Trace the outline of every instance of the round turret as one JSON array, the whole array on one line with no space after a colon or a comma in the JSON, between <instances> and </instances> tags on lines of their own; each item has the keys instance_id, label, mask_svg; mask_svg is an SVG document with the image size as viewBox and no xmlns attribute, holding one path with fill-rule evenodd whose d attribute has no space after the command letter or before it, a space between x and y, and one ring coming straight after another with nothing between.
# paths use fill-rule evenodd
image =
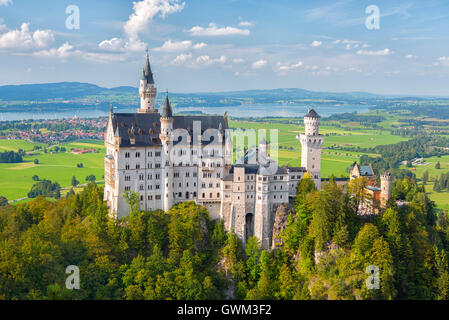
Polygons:
<instances>
[{"instance_id":1,"label":"round turret","mask_svg":"<svg viewBox=\"0 0 449 320\"><path fill-rule=\"evenodd\" d=\"M309 112L304 116L305 134L308 135L319 135L319 129L320 121L321 117L318 115L314 109L309 109Z\"/></svg>"}]
</instances>

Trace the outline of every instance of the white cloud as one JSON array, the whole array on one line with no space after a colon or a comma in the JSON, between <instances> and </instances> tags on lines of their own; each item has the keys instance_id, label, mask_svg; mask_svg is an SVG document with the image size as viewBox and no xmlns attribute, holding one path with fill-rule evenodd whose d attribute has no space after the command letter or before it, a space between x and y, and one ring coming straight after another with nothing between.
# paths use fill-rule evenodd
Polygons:
<instances>
[{"instance_id":1,"label":"white cloud","mask_svg":"<svg viewBox=\"0 0 449 320\"><path fill-rule=\"evenodd\" d=\"M267 61L263 59L259 59L261 60L256 61L252 64L252 68L254 69L258 69L264 67L267 63Z\"/></svg>"},{"instance_id":2,"label":"white cloud","mask_svg":"<svg viewBox=\"0 0 449 320\"><path fill-rule=\"evenodd\" d=\"M386 49L374 51L364 50L362 49L357 51L357 54L360 55L369 55L384 56L389 55L393 53L389 48L384 48Z\"/></svg>"},{"instance_id":3,"label":"white cloud","mask_svg":"<svg viewBox=\"0 0 449 320\"><path fill-rule=\"evenodd\" d=\"M101 49L111 51L141 51L145 50L146 46L143 42L138 39L134 38L125 40L121 38L113 38L109 40L105 40L99 43L98 45Z\"/></svg>"},{"instance_id":4,"label":"white cloud","mask_svg":"<svg viewBox=\"0 0 449 320\"><path fill-rule=\"evenodd\" d=\"M133 2L133 6L134 12L130 15L128 20L124 26L124 30L127 35L130 39L137 39L139 33L145 29L150 21L158 14L164 19L168 14L176 12L183 10L185 3L183 2L181 3L177 0L144 0L137 2Z\"/></svg>"},{"instance_id":5,"label":"white cloud","mask_svg":"<svg viewBox=\"0 0 449 320\"><path fill-rule=\"evenodd\" d=\"M7 5L12 4L12 0L0 0L0 6L4 5L5 6L9 6Z\"/></svg>"},{"instance_id":6,"label":"white cloud","mask_svg":"<svg viewBox=\"0 0 449 320\"><path fill-rule=\"evenodd\" d=\"M51 30L38 30L31 32L29 27L29 23L23 23L20 30L17 29L8 31L0 35L0 48L43 48L48 46L54 42L54 32Z\"/></svg>"},{"instance_id":7,"label":"white cloud","mask_svg":"<svg viewBox=\"0 0 449 320\"><path fill-rule=\"evenodd\" d=\"M192 41L188 40L182 41L174 41L168 40L159 48L155 48L154 50L156 51L169 52L174 52L185 51L191 49L201 49L207 46L207 44L203 43L199 43L193 44Z\"/></svg>"},{"instance_id":8,"label":"white cloud","mask_svg":"<svg viewBox=\"0 0 449 320\"><path fill-rule=\"evenodd\" d=\"M442 56L441 58L440 56L435 64L436 65L438 65L449 66L449 56L445 57L447 56Z\"/></svg>"},{"instance_id":9,"label":"white cloud","mask_svg":"<svg viewBox=\"0 0 449 320\"><path fill-rule=\"evenodd\" d=\"M113 38L110 40L105 40L100 43L99 44L98 46L102 49L106 50L110 50L114 51L119 50L123 47L124 44L122 39L118 38Z\"/></svg>"},{"instance_id":10,"label":"white cloud","mask_svg":"<svg viewBox=\"0 0 449 320\"><path fill-rule=\"evenodd\" d=\"M99 47L106 50L117 51L142 51L147 47L143 42L139 40L139 33L143 31L154 17L158 15L164 19L169 14L183 10L185 4L184 2L180 3L179 0L143 0L139 1L133 2L133 12L123 26L124 32L126 36L124 40L116 37L109 40L105 40L99 43Z\"/></svg>"},{"instance_id":11,"label":"white cloud","mask_svg":"<svg viewBox=\"0 0 449 320\"><path fill-rule=\"evenodd\" d=\"M204 28L200 26L195 26L191 28L191 29L186 32L188 32L193 36L217 36L238 35L250 35L250 31L246 29L241 29L233 27L217 27L217 25L213 23L210 23L208 27Z\"/></svg>"},{"instance_id":12,"label":"white cloud","mask_svg":"<svg viewBox=\"0 0 449 320\"><path fill-rule=\"evenodd\" d=\"M207 46L207 44L202 42L201 43L197 43L193 45L193 49L201 49Z\"/></svg>"},{"instance_id":13,"label":"white cloud","mask_svg":"<svg viewBox=\"0 0 449 320\"><path fill-rule=\"evenodd\" d=\"M192 59L192 53L185 54L183 53L179 55L172 61L172 64L182 64L187 61L191 59Z\"/></svg>"},{"instance_id":14,"label":"white cloud","mask_svg":"<svg viewBox=\"0 0 449 320\"><path fill-rule=\"evenodd\" d=\"M250 27L254 25L253 23L247 21L243 21L239 23L239 26L244 27Z\"/></svg>"},{"instance_id":15,"label":"white cloud","mask_svg":"<svg viewBox=\"0 0 449 320\"><path fill-rule=\"evenodd\" d=\"M205 65L222 64L226 63L227 59L227 57L225 56L221 56L218 58L211 58L211 57L207 55L202 55L204 56L199 56L196 60L197 63L201 65Z\"/></svg>"},{"instance_id":16,"label":"white cloud","mask_svg":"<svg viewBox=\"0 0 449 320\"><path fill-rule=\"evenodd\" d=\"M322 45L322 42L320 41L314 40L311 44L312 47L318 47Z\"/></svg>"},{"instance_id":17,"label":"white cloud","mask_svg":"<svg viewBox=\"0 0 449 320\"><path fill-rule=\"evenodd\" d=\"M408 54L404 57L407 59L414 59L418 57L411 54Z\"/></svg>"},{"instance_id":18,"label":"white cloud","mask_svg":"<svg viewBox=\"0 0 449 320\"><path fill-rule=\"evenodd\" d=\"M283 72L288 71L294 69L301 68L299 67L303 66L303 62L301 61L296 62L298 63L290 64L282 64L279 62L277 63L279 70L279 71Z\"/></svg>"},{"instance_id":19,"label":"white cloud","mask_svg":"<svg viewBox=\"0 0 449 320\"><path fill-rule=\"evenodd\" d=\"M49 57L66 58L71 55L76 53L77 54L81 52L79 51L72 51L73 47L72 45L71 45L67 42L63 43L59 48L52 48L48 50L44 50L38 51L33 53L33 55L43 57Z\"/></svg>"},{"instance_id":20,"label":"white cloud","mask_svg":"<svg viewBox=\"0 0 449 320\"><path fill-rule=\"evenodd\" d=\"M233 63L243 63L245 60L241 58L235 58L231 61L233 61Z\"/></svg>"}]
</instances>

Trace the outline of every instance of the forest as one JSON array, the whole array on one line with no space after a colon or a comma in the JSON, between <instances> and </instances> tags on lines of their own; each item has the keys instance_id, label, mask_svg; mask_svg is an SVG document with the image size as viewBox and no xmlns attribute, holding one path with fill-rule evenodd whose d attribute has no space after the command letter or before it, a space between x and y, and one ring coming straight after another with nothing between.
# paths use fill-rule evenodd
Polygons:
<instances>
[{"instance_id":1,"label":"forest","mask_svg":"<svg viewBox=\"0 0 449 320\"><path fill-rule=\"evenodd\" d=\"M0 163L19 163L23 161L22 156L21 154L13 151L3 151L5 152L0 152Z\"/></svg>"},{"instance_id":2,"label":"forest","mask_svg":"<svg viewBox=\"0 0 449 320\"><path fill-rule=\"evenodd\" d=\"M449 268L447 255L449 248L449 214L444 211L435 214L434 203L427 198L424 188L408 178L397 180L393 187L392 198L403 200L406 205L398 206L394 200L390 201L386 210L369 218L358 215L357 209L364 198L363 187L367 184L365 179L354 179L344 191L332 178L320 191L315 190L313 180L306 176L298 184L296 200L287 212L286 222L274 236L276 247L268 251L262 250L257 237L250 238L245 246L233 232L227 233L221 221L211 221L205 208L189 202L176 205L168 212L142 212L132 194L127 198L131 209L131 216L119 221L108 218L106 203L102 202L103 190L92 182L80 193L71 194L65 199L49 201L40 195L28 204L0 206L0 299L294 299L447 299L449 295ZM80 290L70 290L65 287L66 276L65 269L70 265L78 266L80 271ZM379 270L380 289L368 289L366 267L375 265Z\"/></svg>"}]
</instances>

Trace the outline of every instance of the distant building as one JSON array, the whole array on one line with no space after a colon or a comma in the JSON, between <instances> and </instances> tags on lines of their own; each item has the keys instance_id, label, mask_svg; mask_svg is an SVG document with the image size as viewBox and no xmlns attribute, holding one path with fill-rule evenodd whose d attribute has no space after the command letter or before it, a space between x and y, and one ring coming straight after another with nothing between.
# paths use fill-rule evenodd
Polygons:
<instances>
[{"instance_id":1,"label":"distant building","mask_svg":"<svg viewBox=\"0 0 449 320\"><path fill-rule=\"evenodd\" d=\"M350 174L351 180L359 178L367 178L367 185L365 189L366 198L364 203L362 203L359 209L359 213L363 215L367 215L379 213L380 209L382 209L386 207L391 195L391 174L388 172L384 172L380 177L381 184L378 187L377 180L377 176L375 175L373 166L371 164L367 166L362 166L355 162L350 169L351 173Z\"/></svg>"}]
</instances>

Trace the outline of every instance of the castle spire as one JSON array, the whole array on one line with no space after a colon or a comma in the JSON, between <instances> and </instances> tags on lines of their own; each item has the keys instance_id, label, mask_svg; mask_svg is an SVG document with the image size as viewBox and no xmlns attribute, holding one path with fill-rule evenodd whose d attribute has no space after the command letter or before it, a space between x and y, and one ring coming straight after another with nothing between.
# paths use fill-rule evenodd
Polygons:
<instances>
[{"instance_id":1,"label":"castle spire","mask_svg":"<svg viewBox=\"0 0 449 320\"><path fill-rule=\"evenodd\" d=\"M150 64L149 60L149 56L148 49L146 49L147 54L146 57L146 64L144 70L144 76L149 84L154 84L154 82L153 73L152 73Z\"/></svg>"},{"instance_id":2,"label":"castle spire","mask_svg":"<svg viewBox=\"0 0 449 320\"><path fill-rule=\"evenodd\" d=\"M165 118L169 118L173 117L173 113L172 109L168 96L168 91L167 89L165 102L164 106L163 111L161 116Z\"/></svg>"}]
</instances>

